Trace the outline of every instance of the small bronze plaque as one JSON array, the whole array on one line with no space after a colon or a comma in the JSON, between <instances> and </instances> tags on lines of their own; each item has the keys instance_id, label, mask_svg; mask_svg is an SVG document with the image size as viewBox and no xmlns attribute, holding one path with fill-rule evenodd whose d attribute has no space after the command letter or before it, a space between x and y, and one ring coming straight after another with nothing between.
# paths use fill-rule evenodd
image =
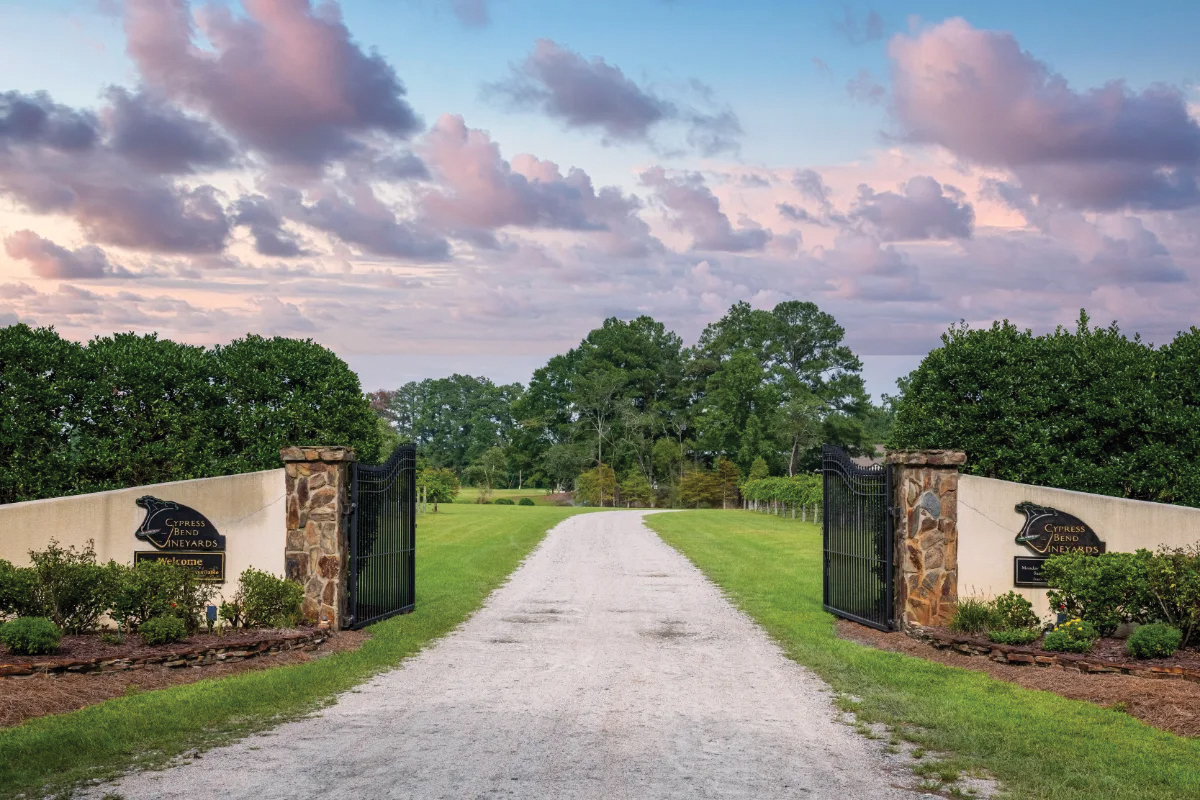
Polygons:
<instances>
[{"instance_id":1,"label":"small bronze plaque","mask_svg":"<svg viewBox=\"0 0 1200 800\"><path fill-rule=\"evenodd\" d=\"M1016 556L1014 560L1014 585L1020 587L1048 588L1048 584L1042 573L1042 568L1048 557L1028 557Z\"/></svg>"},{"instance_id":2,"label":"small bronze plaque","mask_svg":"<svg viewBox=\"0 0 1200 800\"><path fill-rule=\"evenodd\" d=\"M134 551L134 564L146 561L164 561L196 571L201 582L225 582L225 552L210 553L149 551Z\"/></svg>"}]
</instances>

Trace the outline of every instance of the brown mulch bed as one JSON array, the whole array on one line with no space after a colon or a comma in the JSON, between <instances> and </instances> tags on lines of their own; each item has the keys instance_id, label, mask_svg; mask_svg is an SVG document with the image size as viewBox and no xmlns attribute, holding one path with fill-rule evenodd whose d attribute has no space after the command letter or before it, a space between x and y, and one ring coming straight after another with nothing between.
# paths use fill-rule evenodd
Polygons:
<instances>
[{"instance_id":1,"label":"brown mulch bed","mask_svg":"<svg viewBox=\"0 0 1200 800\"><path fill-rule=\"evenodd\" d=\"M1182 680L1155 679L1116 674L1087 674L1059 669L998 663L984 657L966 655L951 649L939 649L900 632L886 633L840 619L837 624L840 637L881 649L901 653L949 665L986 673L992 677L1028 688L1052 692L1071 699L1086 701L1105 707L1117 705L1131 715L1152 726L1184 736L1200 737L1200 684ZM1129 661L1128 655L1120 660Z\"/></svg>"},{"instance_id":2,"label":"brown mulch bed","mask_svg":"<svg viewBox=\"0 0 1200 800\"><path fill-rule=\"evenodd\" d=\"M0 727L9 727L35 717L72 711L137 691L149 691L211 678L219 678L246 672L308 662L332 653L357 649L370 636L364 631L344 631L332 636L318 651L290 650L232 663L222 663L198 668L142 670L77 674L45 675L0 680ZM205 644L208 635L191 637L181 644L188 646ZM222 637L211 636L223 646L236 643L235 634L228 634ZM261 639L264 631L250 631L247 639ZM3 655L0 659L8 661L16 657ZM107 653L94 653L86 657L91 658ZM170 647L154 649L162 652Z\"/></svg>"},{"instance_id":3,"label":"brown mulch bed","mask_svg":"<svg viewBox=\"0 0 1200 800\"><path fill-rule=\"evenodd\" d=\"M176 643L154 646L145 645L137 635L125 635L122 644L109 644L104 642L99 634L63 636L58 650L53 655L21 656L0 649L0 664L30 664L50 661L104 659L135 659L159 656L182 650L197 650L211 648L235 648L240 644L283 638L296 630L270 629L248 629L230 632L219 636L215 634L196 634Z\"/></svg>"}]
</instances>

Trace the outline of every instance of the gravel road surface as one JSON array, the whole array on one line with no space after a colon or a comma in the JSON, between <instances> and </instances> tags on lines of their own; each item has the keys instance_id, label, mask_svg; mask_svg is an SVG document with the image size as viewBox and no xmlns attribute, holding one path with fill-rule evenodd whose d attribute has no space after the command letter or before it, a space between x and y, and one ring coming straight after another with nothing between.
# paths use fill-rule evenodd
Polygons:
<instances>
[{"instance_id":1,"label":"gravel road surface","mask_svg":"<svg viewBox=\"0 0 1200 800\"><path fill-rule=\"evenodd\" d=\"M350 693L320 714L206 753L192 764L128 776L117 786L94 787L90 793L115 792L125 798L508 798L911 798L913 778L880 754L880 747L837 721L828 689L818 678L786 658L757 626L731 606L699 571L642 524L642 511L615 511L579 515L561 523L474 617L434 646Z\"/></svg>"}]
</instances>

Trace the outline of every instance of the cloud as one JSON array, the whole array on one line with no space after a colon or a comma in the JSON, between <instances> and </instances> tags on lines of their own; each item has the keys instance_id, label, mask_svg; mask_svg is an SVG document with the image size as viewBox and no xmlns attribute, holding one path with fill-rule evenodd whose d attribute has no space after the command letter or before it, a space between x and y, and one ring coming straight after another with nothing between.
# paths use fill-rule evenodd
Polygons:
<instances>
[{"instance_id":1,"label":"cloud","mask_svg":"<svg viewBox=\"0 0 1200 800\"><path fill-rule=\"evenodd\" d=\"M259 195L240 198L235 205L235 215L232 220L233 224L248 227L255 243L255 250L262 255L281 257L292 257L304 255L306 251L298 244L294 236L283 228L282 219L268 199Z\"/></svg>"},{"instance_id":2,"label":"cloud","mask_svg":"<svg viewBox=\"0 0 1200 800\"><path fill-rule=\"evenodd\" d=\"M94 146L98 138L98 124L94 114L84 111L80 111L55 103L46 92L39 92L29 95L14 91L0 93L0 146L6 143L33 146L42 146L65 152L86 151Z\"/></svg>"},{"instance_id":3,"label":"cloud","mask_svg":"<svg viewBox=\"0 0 1200 800\"><path fill-rule=\"evenodd\" d=\"M335 4L323 3L314 10L307 0L245 0L246 19L237 17L225 6L205 6L195 23L213 50L201 50L194 42L193 20L185 0L127 0L125 25L129 52L145 82L173 99L208 114L241 142L276 163L317 167L362 147L362 138L373 133L404 140L421 128L416 114L404 99L405 88L390 65L379 54L365 54L352 39Z\"/></svg>"},{"instance_id":4,"label":"cloud","mask_svg":"<svg viewBox=\"0 0 1200 800\"><path fill-rule=\"evenodd\" d=\"M508 162L485 131L468 128L461 116L443 115L421 143L421 151L438 182L423 197L423 209L427 218L441 229L463 234L473 230L490 231L508 226L536 229L570 230L590 234L611 255L634 255L648 253L659 246L650 234L648 226L637 216L640 201L611 186L596 190L589 176L581 169L571 169L565 177L556 164L522 153Z\"/></svg>"},{"instance_id":5,"label":"cloud","mask_svg":"<svg viewBox=\"0 0 1200 800\"><path fill-rule=\"evenodd\" d=\"M472 28L480 28L487 27L491 22L488 0L450 0L451 9L454 14L465 27Z\"/></svg>"},{"instance_id":6,"label":"cloud","mask_svg":"<svg viewBox=\"0 0 1200 800\"><path fill-rule=\"evenodd\" d=\"M834 29L852 44L858 45L881 40L884 34L884 26L882 18L876 10L870 10L861 19L847 4L843 9L842 19L833 22Z\"/></svg>"},{"instance_id":7,"label":"cloud","mask_svg":"<svg viewBox=\"0 0 1200 800\"><path fill-rule=\"evenodd\" d=\"M903 188L903 193L887 192L877 193L867 185L861 185L855 206L848 215L851 220L865 221L875 229L883 241L965 238L971 235L974 218L974 210L961 191L949 186L944 187L930 176L917 176L910 179Z\"/></svg>"},{"instance_id":8,"label":"cloud","mask_svg":"<svg viewBox=\"0 0 1200 800\"><path fill-rule=\"evenodd\" d=\"M651 130L665 123L678 122L687 126L687 144L702 154L711 155L736 149L742 131L737 117L730 111L703 112L665 99L642 87L626 76L620 68L598 57L589 60L551 40L541 38L525 61L513 67L511 76L507 80L485 85L485 95L503 98L512 108L539 111L571 128L600 131L605 142L650 142ZM712 90L693 81L692 88L710 99Z\"/></svg>"},{"instance_id":9,"label":"cloud","mask_svg":"<svg viewBox=\"0 0 1200 800\"><path fill-rule=\"evenodd\" d=\"M691 234L694 250L741 252L762 250L771 238L771 232L753 223L746 224L735 230L726 214L721 211L719 202L698 173L686 173L676 178L670 178L662 167L654 167L639 176L642 184L653 189L658 199L670 213L671 226Z\"/></svg>"},{"instance_id":10,"label":"cloud","mask_svg":"<svg viewBox=\"0 0 1200 800\"><path fill-rule=\"evenodd\" d=\"M232 165L235 154L234 146L205 120L188 116L162 99L144 91L134 94L123 88L113 87L106 94L111 105L106 114L106 125L112 149L117 153L150 171L175 174L192 172L200 168L220 168Z\"/></svg>"},{"instance_id":11,"label":"cloud","mask_svg":"<svg viewBox=\"0 0 1200 800\"><path fill-rule=\"evenodd\" d=\"M846 83L846 91L852 99L871 105L878 105L884 102L887 93L886 88L876 81L870 71L862 69L851 79Z\"/></svg>"},{"instance_id":12,"label":"cloud","mask_svg":"<svg viewBox=\"0 0 1200 800\"><path fill-rule=\"evenodd\" d=\"M111 263L105 253L98 247L89 245L73 250L62 247L28 230L21 230L8 236L5 240L5 251L11 258L29 261L34 275L47 279L91 279L127 274L123 269Z\"/></svg>"},{"instance_id":13,"label":"cloud","mask_svg":"<svg viewBox=\"0 0 1200 800\"><path fill-rule=\"evenodd\" d=\"M831 190L827 187L819 173L811 169L801 169L794 172L792 176L791 183L806 197L819 203L824 213L832 212Z\"/></svg>"},{"instance_id":14,"label":"cloud","mask_svg":"<svg viewBox=\"0 0 1200 800\"><path fill-rule=\"evenodd\" d=\"M975 29L962 19L952 19L918 34L893 38L888 48L893 64L894 115L907 141L942 145L962 158L986 165L1011 169L1028 191L1074 207L1098 210L1127 208L1176 209L1200 204L1200 124L1189 115L1184 97L1177 89L1160 84L1135 93L1119 80L1082 92L1074 91L1064 78L1022 50L1012 34Z\"/></svg>"}]
</instances>

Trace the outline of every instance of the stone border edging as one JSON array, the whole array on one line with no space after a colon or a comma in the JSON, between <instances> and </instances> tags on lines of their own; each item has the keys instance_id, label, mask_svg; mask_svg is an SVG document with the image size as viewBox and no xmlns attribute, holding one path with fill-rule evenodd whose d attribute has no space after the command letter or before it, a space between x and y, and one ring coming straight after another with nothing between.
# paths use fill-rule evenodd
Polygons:
<instances>
[{"instance_id":1,"label":"stone border edging","mask_svg":"<svg viewBox=\"0 0 1200 800\"><path fill-rule=\"evenodd\" d=\"M299 649L315 650L331 637L329 630L317 630L310 633L295 633L242 642L226 647L207 647L136 658L107 658L51 660L29 664L0 664L0 677L28 677L40 674L52 676L68 673L110 672L143 669L157 666L161 668L199 667L222 663L230 663L269 654Z\"/></svg>"},{"instance_id":2,"label":"stone border edging","mask_svg":"<svg viewBox=\"0 0 1200 800\"><path fill-rule=\"evenodd\" d=\"M994 661L1016 665L1031 665L1061 669L1068 669L1091 674L1100 673L1121 674L1147 678L1188 680L1200 684L1200 670L1191 670L1180 667L1163 667L1104 661L1089 661L1086 656L1066 653L1053 653L1026 647L998 644L988 640L938 632L917 626L909 626L905 631L909 636L929 644L938 649L951 649L969 656L985 656Z\"/></svg>"}]
</instances>

